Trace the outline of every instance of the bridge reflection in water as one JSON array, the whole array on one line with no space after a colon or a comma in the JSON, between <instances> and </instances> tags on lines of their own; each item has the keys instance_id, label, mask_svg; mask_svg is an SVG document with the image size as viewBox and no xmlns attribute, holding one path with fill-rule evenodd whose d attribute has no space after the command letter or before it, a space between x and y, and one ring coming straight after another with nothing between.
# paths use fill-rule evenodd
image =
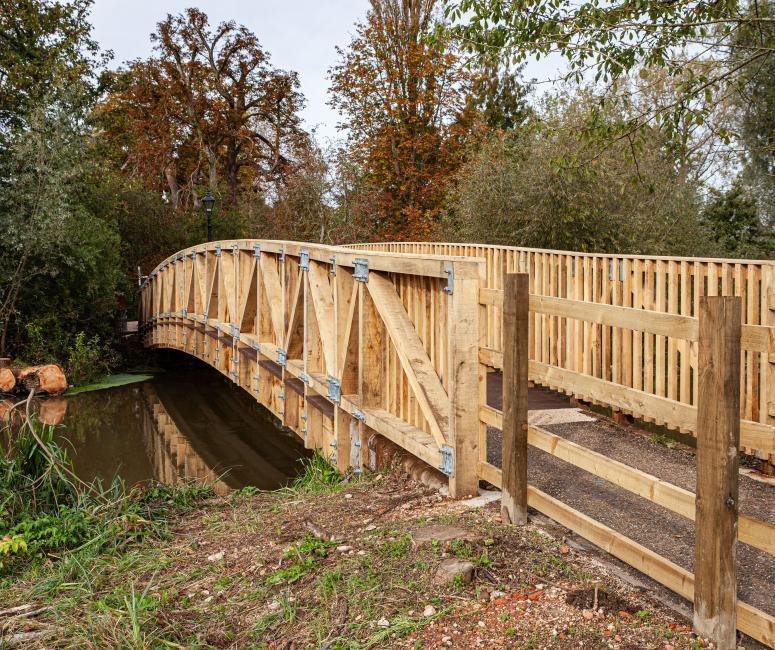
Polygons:
<instances>
[{"instance_id":1,"label":"bridge reflection in water","mask_svg":"<svg viewBox=\"0 0 775 650\"><path fill-rule=\"evenodd\" d=\"M160 482L170 484L195 479L213 487L217 495L225 495L231 490L250 485L263 489L275 489L288 483L300 471L299 459L309 454L295 436L278 429L267 414L258 413L259 407L253 404L248 411L239 392L228 386L219 387L216 397L208 390L206 399L198 382L184 381L183 385L166 382L162 384L147 383L142 386L142 427L145 450L151 464L153 477Z\"/></svg>"},{"instance_id":2,"label":"bridge reflection in water","mask_svg":"<svg viewBox=\"0 0 775 650\"><path fill-rule=\"evenodd\" d=\"M57 428L56 436L69 451L77 474L86 481L98 478L108 482L117 474L129 485L152 480L173 484L185 479L195 479L213 486L218 494L249 485L264 489L275 489L289 483L301 470L299 459L309 454L295 435L278 427L275 419L248 396L205 365L174 353L166 353L159 359L168 371L159 373L151 381L108 390L89 392L67 398L63 427Z\"/></svg>"}]
</instances>

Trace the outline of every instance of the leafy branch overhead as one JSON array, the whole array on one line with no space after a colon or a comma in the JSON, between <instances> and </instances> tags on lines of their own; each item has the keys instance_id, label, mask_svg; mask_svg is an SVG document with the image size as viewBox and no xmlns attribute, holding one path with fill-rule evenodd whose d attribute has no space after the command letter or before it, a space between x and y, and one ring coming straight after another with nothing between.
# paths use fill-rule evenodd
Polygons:
<instances>
[{"instance_id":1,"label":"leafy branch overhead","mask_svg":"<svg viewBox=\"0 0 775 650\"><path fill-rule=\"evenodd\" d=\"M658 68L681 80L675 99L654 107L650 115L664 115L667 126L680 120L688 109L698 124L704 120L706 109L694 107L692 103L700 97L709 100L722 84L740 79L743 71L753 64L771 58L774 50L771 36L775 22L771 3L716 2L645 0L641 1L621 0L616 2L553 0L447 0L444 13L452 24L452 31L468 50L480 58L507 56L515 62L557 54L564 59L568 69L560 75L566 80L580 83L591 78L598 82L611 83L638 69ZM692 63L711 57L715 65L699 68ZM744 33L757 34L762 38L740 39Z\"/></svg>"}]
</instances>

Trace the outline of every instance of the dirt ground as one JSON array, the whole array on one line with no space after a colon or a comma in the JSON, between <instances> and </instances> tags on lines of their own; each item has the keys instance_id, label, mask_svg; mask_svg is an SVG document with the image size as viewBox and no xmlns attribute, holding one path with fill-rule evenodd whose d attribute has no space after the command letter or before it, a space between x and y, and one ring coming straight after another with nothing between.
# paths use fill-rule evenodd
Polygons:
<instances>
[{"instance_id":1,"label":"dirt ground","mask_svg":"<svg viewBox=\"0 0 775 650\"><path fill-rule=\"evenodd\" d=\"M34 618L0 620L6 640L15 634L45 632L22 646L26 648L315 648L333 650L379 648L607 648L667 650L708 647L706 642L691 635L689 622L652 597L651 592L618 579L615 568L565 537L565 531L535 515L527 527L515 528L500 524L498 501L474 510L393 473L325 488L230 496L211 500L177 521L167 542L150 542L130 551L122 561L91 559L76 587L71 574L54 565L3 592L0 608L26 603L45 609ZM439 582L435 579L440 564L453 559L470 563L470 575Z\"/></svg>"},{"instance_id":2,"label":"dirt ground","mask_svg":"<svg viewBox=\"0 0 775 650\"><path fill-rule=\"evenodd\" d=\"M528 460L529 482L543 491L653 550L690 571L694 571L694 523L675 513L607 482L537 449L530 448ZM695 491L696 473L695 455L692 450L636 428L618 426L605 417L586 411L595 421L559 424L541 424L548 431L690 491ZM738 598L770 614L775 614L775 563L770 555L740 542L738 546ZM740 512L760 520L775 524L775 486L741 475L739 484ZM488 461L500 467L502 438L500 430L488 427ZM538 389L530 393L546 394L539 400L545 404L556 398L554 394ZM491 405L500 407L500 397L493 393L490 397Z\"/></svg>"}]
</instances>

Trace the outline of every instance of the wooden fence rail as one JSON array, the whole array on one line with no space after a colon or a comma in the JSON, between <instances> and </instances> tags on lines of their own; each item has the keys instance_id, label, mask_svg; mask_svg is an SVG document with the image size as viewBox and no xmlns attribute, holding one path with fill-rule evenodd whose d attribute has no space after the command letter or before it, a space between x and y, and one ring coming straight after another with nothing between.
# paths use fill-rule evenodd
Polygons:
<instances>
[{"instance_id":1,"label":"wooden fence rail","mask_svg":"<svg viewBox=\"0 0 775 650\"><path fill-rule=\"evenodd\" d=\"M482 347L480 358L489 367L499 369L502 363L503 277L506 272L527 272L530 276L531 309L530 330L530 378L537 383L682 432L695 433L698 394L697 318L701 296L741 296L742 304L741 401L740 405L742 450L775 463L775 262L743 260L594 254L487 245L483 244L409 243L356 244L362 250L425 254L461 255L484 258L487 267L480 291Z\"/></svg>"}]
</instances>

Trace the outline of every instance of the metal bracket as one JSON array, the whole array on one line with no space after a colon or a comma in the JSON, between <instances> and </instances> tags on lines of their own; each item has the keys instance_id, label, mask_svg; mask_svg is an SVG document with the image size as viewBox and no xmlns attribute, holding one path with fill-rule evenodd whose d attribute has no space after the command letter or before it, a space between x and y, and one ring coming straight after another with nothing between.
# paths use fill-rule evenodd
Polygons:
<instances>
[{"instance_id":1,"label":"metal bracket","mask_svg":"<svg viewBox=\"0 0 775 650\"><path fill-rule=\"evenodd\" d=\"M254 244L254 256L255 258L259 258L260 256L260 244Z\"/></svg>"},{"instance_id":2,"label":"metal bracket","mask_svg":"<svg viewBox=\"0 0 775 650\"><path fill-rule=\"evenodd\" d=\"M440 471L448 476L452 476L454 472L454 456L452 447L446 444L442 444L440 448L441 463L439 466Z\"/></svg>"},{"instance_id":3,"label":"metal bracket","mask_svg":"<svg viewBox=\"0 0 775 650\"><path fill-rule=\"evenodd\" d=\"M220 244L216 244L215 251L215 255L216 257L220 257L221 255L221 248Z\"/></svg>"},{"instance_id":4,"label":"metal bracket","mask_svg":"<svg viewBox=\"0 0 775 650\"><path fill-rule=\"evenodd\" d=\"M278 347L276 348L277 354L277 363L282 367L286 367L287 355L286 350L282 348Z\"/></svg>"},{"instance_id":5,"label":"metal bracket","mask_svg":"<svg viewBox=\"0 0 775 650\"><path fill-rule=\"evenodd\" d=\"M328 258L330 259L331 267L330 271L331 275L336 276L336 257L335 255Z\"/></svg>"},{"instance_id":6,"label":"metal bracket","mask_svg":"<svg viewBox=\"0 0 775 650\"><path fill-rule=\"evenodd\" d=\"M196 258L197 252L194 248L191 252L191 257L193 261Z\"/></svg>"},{"instance_id":7,"label":"metal bracket","mask_svg":"<svg viewBox=\"0 0 775 650\"><path fill-rule=\"evenodd\" d=\"M187 311L185 308L181 310L181 314L184 318L187 317Z\"/></svg>"},{"instance_id":8,"label":"metal bracket","mask_svg":"<svg viewBox=\"0 0 775 650\"><path fill-rule=\"evenodd\" d=\"M365 423L366 417L364 412L356 408L353 408L352 412L352 416L358 420L364 423Z\"/></svg>"},{"instance_id":9,"label":"metal bracket","mask_svg":"<svg viewBox=\"0 0 775 650\"><path fill-rule=\"evenodd\" d=\"M284 392L280 392L278 395L278 399L282 401L286 400L285 399L285 394Z\"/></svg>"},{"instance_id":10,"label":"metal bracket","mask_svg":"<svg viewBox=\"0 0 775 650\"><path fill-rule=\"evenodd\" d=\"M454 281L453 268L452 264L447 264L444 271L447 275L447 286L443 289L446 294L452 295L453 293Z\"/></svg>"},{"instance_id":11,"label":"metal bracket","mask_svg":"<svg viewBox=\"0 0 775 650\"><path fill-rule=\"evenodd\" d=\"M303 382L301 383L307 384L309 383L309 379L307 375L305 373L301 373L298 375L298 379Z\"/></svg>"},{"instance_id":12,"label":"metal bracket","mask_svg":"<svg viewBox=\"0 0 775 650\"><path fill-rule=\"evenodd\" d=\"M299 266L301 271L308 271L309 269L310 254L308 249L302 248L299 254Z\"/></svg>"},{"instance_id":13,"label":"metal bracket","mask_svg":"<svg viewBox=\"0 0 775 650\"><path fill-rule=\"evenodd\" d=\"M280 257L279 261L282 263L286 262L285 261L285 250L283 247L280 251Z\"/></svg>"},{"instance_id":14,"label":"metal bracket","mask_svg":"<svg viewBox=\"0 0 775 650\"><path fill-rule=\"evenodd\" d=\"M330 376L327 376L328 389L327 393L328 399L337 404L339 404L341 400L341 388L340 381L334 377Z\"/></svg>"},{"instance_id":15,"label":"metal bracket","mask_svg":"<svg viewBox=\"0 0 775 650\"><path fill-rule=\"evenodd\" d=\"M239 250L239 248L238 244L232 244L231 247L232 251L232 255L237 255Z\"/></svg>"},{"instance_id":16,"label":"metal bracket","mask_svg":"<svg viewBox=\"0 0 775 650\"><path fill-rule=\"evenodd\" d=\"M367 258L354 258L353 262L354 266L353 279L364 282L368 282L369 270L369 264Z\"/></svg>"}]
</instances>

